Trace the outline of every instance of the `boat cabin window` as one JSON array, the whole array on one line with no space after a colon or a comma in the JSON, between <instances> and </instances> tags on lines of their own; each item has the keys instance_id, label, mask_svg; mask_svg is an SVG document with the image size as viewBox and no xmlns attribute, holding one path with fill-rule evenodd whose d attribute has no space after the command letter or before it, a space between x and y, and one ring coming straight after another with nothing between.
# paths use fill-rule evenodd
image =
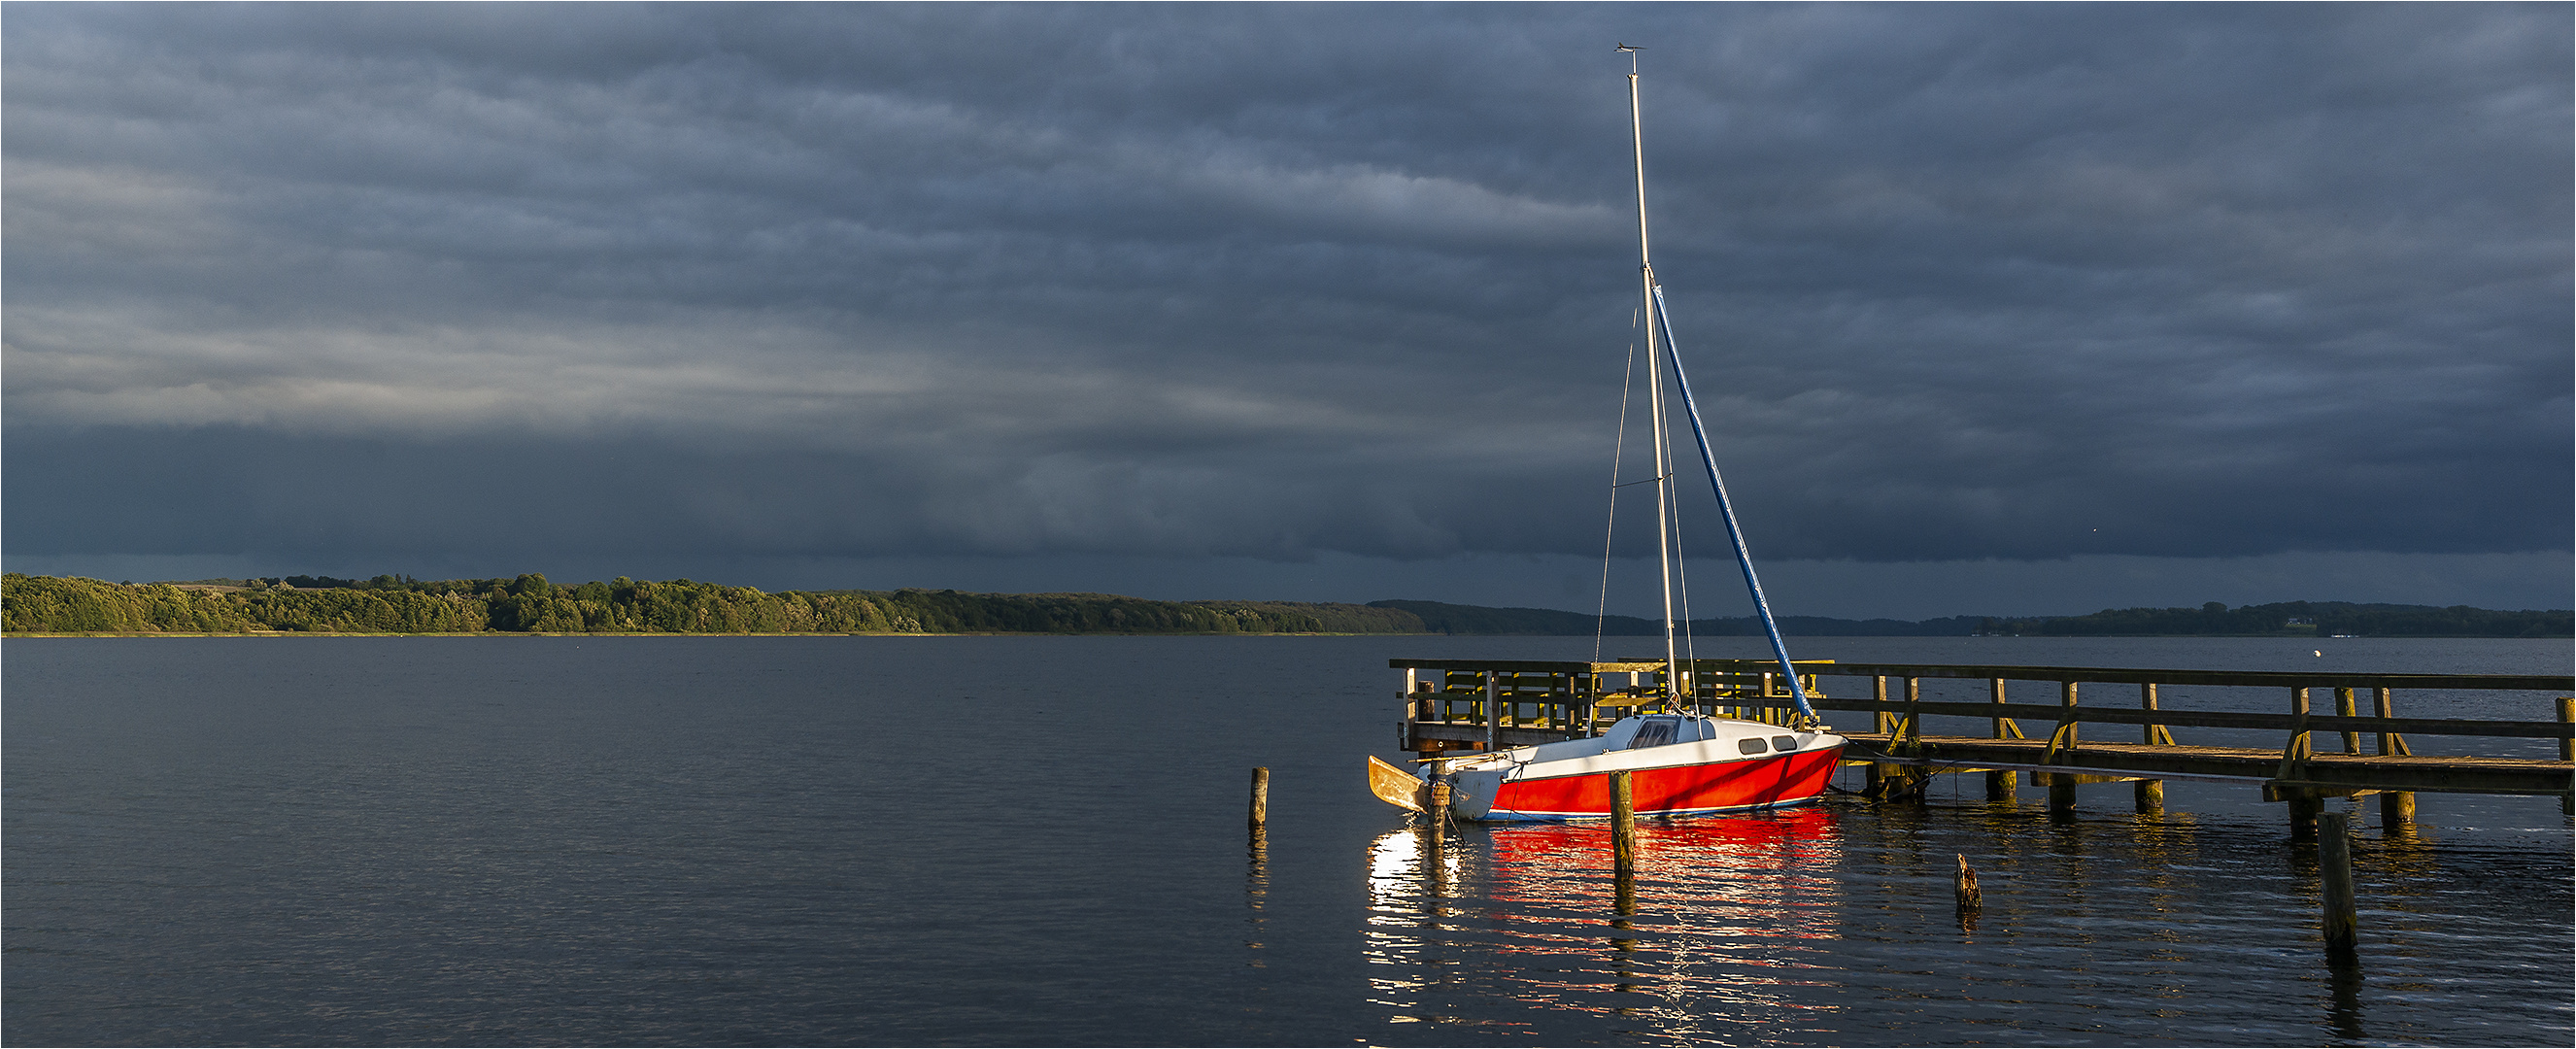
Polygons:
<instances>
[{"instance_id":1,"label":"boat cabin window","mask_svg":"<svg viewBox=\"0 0 2576 1049\"><path fill-rule=\"evenodd\" d=\"M1629 744L1629 749L1639 749L1665 745L1675 742L1680 724L1679 718L1652 717L1642 720Z\"/></svg>"},{"instance_id":2,"label":"boat cabin window","mask_svg":"<svg viewBox=\"0 0 2576 1049\"><path fill-rule=\"evenodd\" d=\"M1795 737L1785 735L1772 737L1771 744L1774 749L1782 751L1791 751L1796 750L1798 745Z\"/></svg>"},{"instance_id":3,"label":"boat cabin window","mask_svg":"<svg viewBox=\"0 0 2576 1049\"><path fill-rule=\"evenodd\" d=\"M1760 737L1747 737L1739 741L1739 751L1745 754L1754 754L1763 753L1767 748L1767 743Z\"/></svg>"}]
</instances>

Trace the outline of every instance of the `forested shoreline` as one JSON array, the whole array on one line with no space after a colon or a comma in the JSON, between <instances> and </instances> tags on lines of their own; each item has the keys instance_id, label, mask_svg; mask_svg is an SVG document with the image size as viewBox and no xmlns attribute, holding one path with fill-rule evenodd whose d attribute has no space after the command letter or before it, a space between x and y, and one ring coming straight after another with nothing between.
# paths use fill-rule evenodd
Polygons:
<instances>
[{"instance_id":1,"label":"forested shoreline","mask_svg":"<svg viewBox=\"0 0 2576 1049\"><path fill-rule=\"evenodd\" d=\"M321 577L135 584L13 573L0 576L0 631L9 634L797 634L1291 634L1638 635L1660 634L1661 623L1634 617L1409 601L1352 604L1245 601L1162 601L1101 594L992 594L939 590L769 592L682 579L658 582L627 579L558 586L537 573L506 579L426 581L390 575L362 581ZM1998 618L1961 616L1919 621L1782 616L1781 627L1792 636L1972 636L2568 637L2576 633L2576 617L2567 610L2498 611L2473 608L2291 601L2258 606L2107 610L2083 616ZM1718 618L1691 624L1701 637L1759 634L1751 618Z\"/></svg>"},{"instance_id":2,"label":"forested shoreline","mask_svg":"<svg viewBox=\"0 0 2576 1049\"><path fill-rule=\"evenodd\" d=\"M252 581L247 587L160 583L136 585L11 573L0 577L0 629L8 633L173 633L206 634L330 633L452 634L511 633L771 634L788 633L863 634L1082 633L1189 634L1422 633L1421 620L1405 612L1364 606L1281 602L1169 602L1096 594L972 594L953 591L790 591L777 593L687 580L594 582L559 586L534 573L510 579L427 581L388 576L349 585L299 587L291 581Z\"/></svg>"}]
</instances>

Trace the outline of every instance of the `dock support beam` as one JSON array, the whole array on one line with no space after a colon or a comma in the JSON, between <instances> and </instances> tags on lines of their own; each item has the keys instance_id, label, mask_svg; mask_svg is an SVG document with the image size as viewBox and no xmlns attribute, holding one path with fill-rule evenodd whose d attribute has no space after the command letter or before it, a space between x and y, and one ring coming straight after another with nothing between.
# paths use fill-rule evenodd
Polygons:
<instances>
[{"instance_id":1,"label":"dock support beam","mask_svg":"<svg viewBox=\"0 0 2576 1049\"><path fill-rule=\"evenodd\" d=\"M2415 791L2389 791L2380 794L2381 820L2383 831L2411 826L2415 822L2416 804Z\"/></svg>"},{"instance_id":2,"label":"dock support beam","mask_svg":"<svg viewBox=\"0 0 2576 1049\"><path fill-rule=\"evenodd\" d=\"M2357 916L2347 815L2339 811L2320 816L2318 856L2323 893L2323 935L2328 952L2339 959L2348 959L2355 953L2357 937Z\"/></svg>"},{"instance_id":3,"label":"dock support beam","mask_svg":"<svg viewBox=\"0 0 2576 1049\"><path fill-rule=\"evenodd\" d=\"M2077 778L2074 774L2062 773L2039 774L2048 782L2048 813L2052 818L2073 819L2076 795L2075 787Z\"/></svg>"},{"instance_id":4,"label":"dock support beam","mask_svg":"<svg viewBox=\"0 0 2576 1049\"><path fill-rule=\"evenodd\" d=\"M2287 793L2284 799L2287 804L2290 834L2292 841L2303 841L2314 840L2318 832L2318 820L2322 807L2321 798L2305 790L2292 790Z\"/></svg>"}]
</instances>

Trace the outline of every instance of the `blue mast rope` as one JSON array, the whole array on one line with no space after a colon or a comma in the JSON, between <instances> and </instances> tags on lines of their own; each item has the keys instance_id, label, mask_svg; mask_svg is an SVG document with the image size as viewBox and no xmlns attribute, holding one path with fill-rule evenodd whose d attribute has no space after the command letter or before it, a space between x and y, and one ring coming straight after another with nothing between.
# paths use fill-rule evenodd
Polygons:
<instances>
[{"instance_id":1,"label":"blue mast rope","mask_svg":"<svg viewBox=\"0 0 2576 1049\"><path fill-rule=\"evenodd\" d=\"M1708 442L1701 419L1691 395L1673 336L1663 292L1659 282L1651 284L1655 303L1655 319L1663 334L1666 353L1672 364L1675 379L1722 516L1756 609L1799 713L1811 722L1820 720L1810 704L1765 597Z\"/></svg>"}]
</instances>

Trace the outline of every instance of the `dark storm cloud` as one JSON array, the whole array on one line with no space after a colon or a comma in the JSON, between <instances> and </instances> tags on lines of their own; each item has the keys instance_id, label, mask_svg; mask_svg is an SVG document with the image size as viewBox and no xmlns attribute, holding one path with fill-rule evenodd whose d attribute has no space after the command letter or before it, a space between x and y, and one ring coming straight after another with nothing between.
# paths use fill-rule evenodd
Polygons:
<instances>
[{"instance_id":1,"label":"dark storm cloud","mask_svg":"<svg viewBox=\"0 0 2576 1049\"><path fill-rule=\"evenodd\" d=\"M1658 266L1756 550L1776 557L1880 560L2556 550L2568 547L2570 50L2564 7L685 7L12 7L5 32L7 541L12 553L719 551L758 556L1594 554L1634 281L1623 72L1607 45L1642 40Z\"/></svg>"}]
</instances>

